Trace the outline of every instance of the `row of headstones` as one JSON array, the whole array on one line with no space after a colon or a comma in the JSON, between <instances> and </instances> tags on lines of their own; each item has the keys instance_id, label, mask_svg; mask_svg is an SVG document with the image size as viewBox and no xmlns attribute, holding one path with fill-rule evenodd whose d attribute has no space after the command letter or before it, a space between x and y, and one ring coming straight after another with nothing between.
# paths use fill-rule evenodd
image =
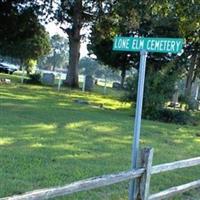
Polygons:
<instances>
[{"instance_id":1,"label":"row of headstones","mask_svg":"<svg viewBox=\"0 0 200 200\"><path fill-rule=\"evenodd\" d=\"M52 73L43 73L42 80L42 84L46 85L53 86L55 82L55 75ZM91 91L93 89L94 83L94 78L92 76L88 75L86 76L85 77L84 82L83 86L84 84L84 90L87 91Z\"/></svg>"}]
</instances>

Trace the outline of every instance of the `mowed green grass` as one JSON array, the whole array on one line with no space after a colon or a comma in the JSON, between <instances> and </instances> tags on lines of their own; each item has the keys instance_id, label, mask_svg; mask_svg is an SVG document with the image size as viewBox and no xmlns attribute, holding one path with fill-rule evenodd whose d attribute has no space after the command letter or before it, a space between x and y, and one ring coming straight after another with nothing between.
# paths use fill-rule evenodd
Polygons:
<instances>
[{"instance_id":1,"label":"mowed green grass","mask_svg":"<svg viewBox=\"0 0 200 200\"><path fill-rule=\"evenodd\" d=\"M0 84L0 197L23 193L31 190L64 185L78 180L100 175L118 172L131 169L130 168L133 121L132 112L129 104L121 103L118 99L119 94L115 95L114 94L105 96L97 93L84 93L80 91L68 90L64 89L58 93L55 88L16 84ZM200 156L200 125L196 126L186 126L142 120L141 147L153 147L155 151L153 164L163 163ZM153 176L151 183L151 193L157 192L164 189L177 185L183 184L200 178L200 167L194 167ZM124 183L63 197L56 199L83 200L128 200L128 181ZM196 190L172 199L199 199L200 193ZM90 101L91 105L78 104L73 101L79 99ZM104 105L104 109L99 107L100 103Z\"/></svg>"}]
</instances>

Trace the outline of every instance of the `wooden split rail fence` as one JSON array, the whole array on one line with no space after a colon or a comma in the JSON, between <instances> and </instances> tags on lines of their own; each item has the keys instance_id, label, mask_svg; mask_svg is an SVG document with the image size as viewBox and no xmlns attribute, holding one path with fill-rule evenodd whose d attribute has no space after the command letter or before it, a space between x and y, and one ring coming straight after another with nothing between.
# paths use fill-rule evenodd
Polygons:
<instances>
[{"instance_id":1,"label":"wooden split rail fence","mask_svg":"<svg viewBox=\"0 0 200 200\"><path fill-rule=\"evenodd\" d=\"M136 170L131 170L126 172L122 172L117 174L105 175L98 177L91 178L75 182L61 187L49 188L45 189L37 190L20 195L12 196L10 197L0 198L0 200L38 200L49 199L53 198L67 195L82 191L85 191L97 188L114 184L133 179L137 179L136 184L136 188L134 196L134 200L159 200L175 196L176 195L187 191L193 189L200 187L200 179L180 186L173 187L161 192L155 194L149 195L150 180L152 175L168 171L200 165L200 157L184 160L163 164L152 166L153 154L153 149L146 149L142 150L140 158L140 168Z\"/></svg>"}]
</instances>

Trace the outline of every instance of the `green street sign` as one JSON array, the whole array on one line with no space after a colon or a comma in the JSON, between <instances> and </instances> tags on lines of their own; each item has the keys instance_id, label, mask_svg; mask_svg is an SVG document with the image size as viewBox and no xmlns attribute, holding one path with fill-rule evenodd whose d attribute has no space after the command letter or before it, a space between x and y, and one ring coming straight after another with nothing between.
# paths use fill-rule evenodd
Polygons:
<instances>
[{"instance_id":1,"label":"green street sign","mask_svg":"<svg viewBox=\"0 0 200 200\"><path fill-rule=\"evenodd\" d=\"M170 53L174 53L176 54L181 52L183 47L184 41L184 39L180 38L161 38L139 37L115 37L113 46L113 50L116 51L138 51L145 50L148 52Z\"/></svg>"}]
</instances>

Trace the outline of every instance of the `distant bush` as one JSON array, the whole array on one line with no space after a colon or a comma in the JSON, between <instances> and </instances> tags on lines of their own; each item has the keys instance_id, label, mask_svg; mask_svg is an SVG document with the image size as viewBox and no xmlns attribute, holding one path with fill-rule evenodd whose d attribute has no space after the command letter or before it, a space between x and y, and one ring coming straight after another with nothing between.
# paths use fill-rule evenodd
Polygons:
<instances>
[{"instance_id":1,"label":"distant bush","mask_svg":"<svg viewBox=\"0 0 200 200\"><path fill-rule=\"evenodd\" d=\"M136 101L137 89L137 83L138 79L137 75L135 75L132 77L130 76L126 78L125 83L125 92L123 98L122 96L122 101L129 102L134 102Z\"/></svg>"},{"instance_id":2,"label":"distant bush","mask_svg":"<svg viewBox=\"0 0 200 200\"><path fill-rule=\"evenodd\" d=\"M188 98L183 95L180 95L179 98L179 102L182 108L184 104L185 106L185 110L191 110L193 111L198 110L199 105L199 101L192 98Z\"/></svg>"},{"instance_id":3,"label":"distant bush","mask_svg":"<svg viewBox=\"0 0 200 200\"><path fill-rule=\"evenodd\" d=\"M37 73L38 74L31 74L29 75L29 79L26 80L26 83L33 84L41 84L41 74Z\"/></svg>"},{"instance_id":4,"label":"distant bush","mask_svg":"<svg viewBox=\"0 0 200 200\"><path fill-rule=\"evenodd\" d=\"M144 90L143 109L142 114L143 118L151 120L155 120L164 122L182 124L186 124L195 122L194 118L191 115L189 111L181 111L169 109L165 108L166 103L170 100L174 93L174 86L176 78L174 74L172 75L169 69L163 73L161 72L163 71L149 71L146 75ZM132 102L136 102L137 90L137 84L138 80L137 76L132 76L134 77L130 77L126 80L127 86L127 88L124 96L122 100ZM186 99L182 99L183 102Z\"/></svg>"},{"instance_id":5,"label":"distant bush","mask_svg":"<svg viewBox=\"0 0 200 200\"><path fill-rule=\"evenodd\" d=\"M112 88L120 90L121 88L121 84L117 82L113 82L112 87Z\"/></svg>"},{"instance_id":6,"label":"distant bush","mask_svg":"<svg viewBox=\"0 0 200 200\"><path fill-rule=\"evenodd\" d=\"M178 110L166 109L161 109L156 111L155 110L153 117L152 114L149 118L151 119L160 121L170 123L183 124L183 125L187 124L191 124L195 125L196 120L195 119L195 118L191 116L190 112L182 111ZM148 118L147 115L146 117Z\"/></svg>"},{"instance_id":7,"label":"distant bush","mask_svg":"<svg viewBox=\"0 0 200 200\"><path fill-rule=\"evenodd\" d=\"M37 61L32 59L28 59L30 60L26 60L25 63L26 70L28 75L29 75L34 72L36 67Z\"/></svg>"}]
</instances>

